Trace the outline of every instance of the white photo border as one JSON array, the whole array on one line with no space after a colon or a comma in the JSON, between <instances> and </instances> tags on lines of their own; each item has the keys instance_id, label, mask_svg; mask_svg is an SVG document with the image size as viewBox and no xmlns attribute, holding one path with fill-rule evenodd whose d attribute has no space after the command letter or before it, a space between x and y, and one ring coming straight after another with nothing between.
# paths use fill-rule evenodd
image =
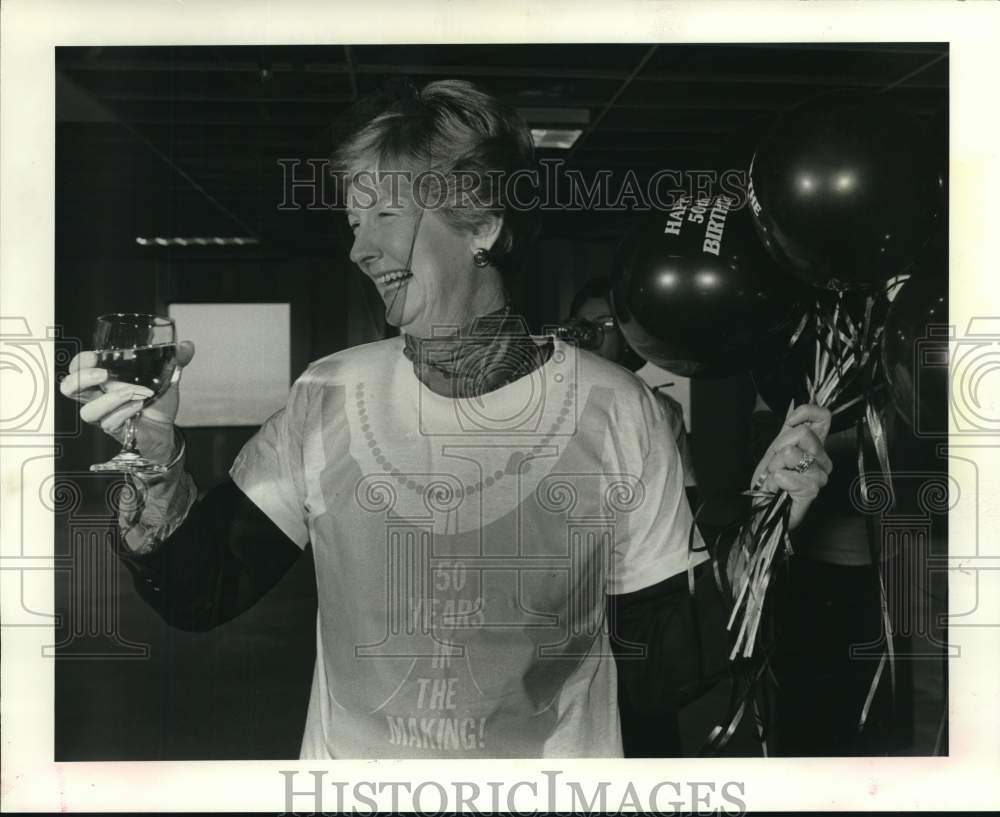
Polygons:
<instances>
[{"instance_id":1,"label":"white photo border","mask_svg":"<svg viewBox=\"0 0 1000 817\"><path fill-rule=\"evenodd\" d=\"M78 1L11 0L3 5L0 32L0 123L0 314L25 318L34 333L54 325L54 48L66 45L115 45L514 42L839 42L862 41L950 42L951 92L951 321L962 332L971 317L1000 316L995 275L1000 269L994 191L1000 190L1000 99L995 82L1000 73L1000 5L944 2L655 2L564 2L364 2L123 0ZM950 756L934 758L732 759L430 762L426 761L53 763L54 661L42 657L42 645L54 643L50 628L4 626L2 662L2 786L4 811L284 811L285 780L280 770L298 770L297 789L308 786L307 770L327 770L326 780L468 780L543 780L542 770L560 769L570 779L612 778L648 788L661 781L744 781L743 799L750 810L883 809L977 809L997 807L996 771L1000 766L1000 665L1000 547L994 534L1000 495L998 436L953 439L976 464L978 483L961 487L978 495L978 519L962 504L951 516L950 610L964 625L949 627L949 638L962 652L950 665ZM0 445L3 483L0 534L5 561L20 551L18 464L27 454L13 444ZM52 583L34 582L24 600L38 612L53 612ZM12 570L2 570L3 620L8 623L20 596ZM521 808L569 807L563 798L554 804L522 787L516 799ZM54 543L32 542L33 558L44 571ZM50 532L44 507L26 509ZM48 406L45 427L52 433L52 406ZM376 799L383 808L389 803L387 791Z\"/></svg>"}]
</instances>

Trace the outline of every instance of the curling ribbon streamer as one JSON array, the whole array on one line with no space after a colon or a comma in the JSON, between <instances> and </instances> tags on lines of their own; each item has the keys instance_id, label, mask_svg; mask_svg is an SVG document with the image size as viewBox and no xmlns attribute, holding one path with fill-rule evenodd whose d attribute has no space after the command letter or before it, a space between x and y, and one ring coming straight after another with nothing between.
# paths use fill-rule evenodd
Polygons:
<instances>
[{"instance_id":1,"label":"curling ribbon streamer","mask_svg":"<svg viewBox=\"0 0 1000 817\"><path fill-rule=\"evenodd\" d=\"M896 680L894 642L894 632L888 606L888 599L881 567L881 543L876 540L874 520L868 518L867 528L870 559L878 577L881 621L883 637L886 645L875 673L859 717L857 728L859 734L865 727L872 702L879 686L886 664L889 668L891 698L895 701ZM864 442L866 438L871 439L878 461L880 472L890 496L890 508L895 502L887 440L881 416L872 401L868 399L864 418L858 420L857 435L857 459L861 496L866 503L870 501L864 459Z\"/></svg>"}]
</instances>

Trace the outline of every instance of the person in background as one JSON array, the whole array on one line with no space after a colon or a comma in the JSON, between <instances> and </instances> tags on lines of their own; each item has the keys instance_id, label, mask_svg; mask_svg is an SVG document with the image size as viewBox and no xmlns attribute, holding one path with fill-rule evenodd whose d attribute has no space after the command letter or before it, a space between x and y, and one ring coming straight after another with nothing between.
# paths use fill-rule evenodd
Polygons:
<instances>
[{"instance_id":1,"label":"person in background","mask_svg":"<svg viewBox=\"0 0 1000 817\"><path fill-rule=\"evenodd\" d=\"M793 536L794 550L787 568L776 576L774 669L781 689L775 697L770 737L771 749L782 756L841 756L898 752L906 747L907 727L883 682L873 700L865 729L859 732L859 719L873 681L882 627L878 579L873 565L865 519L850 502L851 484L857 473L855 432L853 427L826 436L825 447L834 464L830 480ZM653 664L683 666L686 655L709 654L703 685L675 691L675 700L682 703L722 677L725 662L719 601L699 570L698 597L691 599L685 587L675 582L673 607L649 607L648 622L661 622L658 634L650 623L651 650L672 654ZM669 704L661 689L678 682L664 675L660 690L642 685L657 673L642 672L622 659L619 663L622 677L636 682L620 686L619 701L626 752L636 756L658 756L678 748L671 733ZM587 282L573 297L569 317L587 321L599 328L597 354L634 372L646 363L629 345L617 326L610 304L610 279L598 277ZM685 466L685 483L692 509L699 506L688 438L680 404L661 391L655 391L672 421L673 436ZM750 461L760 460L782 424L758 395L751 422ZM911 694L911 666L904 660L896 670L898 701ZM898 554L882 554L885 574L901 573L891 562ZM868 645L868 659L851 657L851 650ZM905 654L906 639L896 635L896 652ZM671 637L664 638L664 620L672 625ZM640 608L633 600L631 613Z\"/></svg>"}]
</instances>

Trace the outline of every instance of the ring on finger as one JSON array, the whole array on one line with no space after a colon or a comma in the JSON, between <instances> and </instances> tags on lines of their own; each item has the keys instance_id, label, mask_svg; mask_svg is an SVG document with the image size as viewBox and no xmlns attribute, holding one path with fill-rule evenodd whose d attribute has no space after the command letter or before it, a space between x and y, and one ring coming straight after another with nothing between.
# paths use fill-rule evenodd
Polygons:
<instances>
[{"instance_id":1,"label":"ring on finger","mask_svg":"<svg viewBox=\"0 0 1000 817\"><path fill-rule=\"evenodd\" d=\"M801 458L794 468L796 472L801 473L805 472L812 465L816 458L814 454L806 452Z\"/></svg>"}]
</instances>

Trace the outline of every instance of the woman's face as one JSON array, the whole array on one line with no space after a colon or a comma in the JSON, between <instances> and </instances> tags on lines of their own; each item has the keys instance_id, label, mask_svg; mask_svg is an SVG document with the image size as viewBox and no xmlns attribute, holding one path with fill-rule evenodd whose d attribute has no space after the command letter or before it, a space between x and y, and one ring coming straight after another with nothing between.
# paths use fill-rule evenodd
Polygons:
<instances>
[{"instance_id":1,"label":"woman's face","mask_svg":"<svg viewBox=\"0 0 1000 817\"><path fill-rule=\"evenodd\" d=\"M397 178L391 185L387 178L382 185L360 183L349 189L347 215L354 237L350 258L375 284L385 304L387 322L416 337L431 337L435 328L464 326L477 316L498 309L503 303L503 294L498 272L492 267L477 268L472 261L476 248L490 246L490 238L458 231L447 222L439 210L422 208L414 201L409 188Z\"/></svg>"},{"instance_id":2,"label":"woman's face","mask_svg":"<svg viewBox=\"0 0 1000 817\"><path fill-rule=\"evenodd\" d=\"M625 342L614 320L610 306L605 299L595 297L584 301L578 309L574 317L581 318L602 326L603 330L603 337L601 345L593 351L610 361L620 364L624 361L625 353Z\"/></svg>"}]
</instances>

